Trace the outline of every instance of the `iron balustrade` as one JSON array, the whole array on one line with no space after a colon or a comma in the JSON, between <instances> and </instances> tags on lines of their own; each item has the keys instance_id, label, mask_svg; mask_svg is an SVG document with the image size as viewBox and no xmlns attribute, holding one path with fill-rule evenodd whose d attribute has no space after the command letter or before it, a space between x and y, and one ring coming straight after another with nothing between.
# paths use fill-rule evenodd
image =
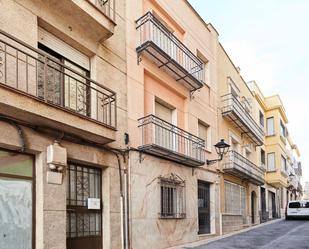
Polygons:
<instances>
[{"instance_id":1,"label":"iron balustrade","mask_svg":"<svg viewBox=\"0 0 309 249\"><path fill-rule=\"evenodd\" d=\"M142 136L142 145L138 148L142 151L145 151L151 154L166 158L166 159L178 162L185 165L192 166L202 166L205 162L205 141L202 139L155 116L151 114L138 120L140 124L138 128L141 128Z\"/></svg>"},{"instance_id":2,"label":"iron balustrade","mask_svg":"<svg viewBox=\"0 0 309 249\"><path fill-rule=\"evenodd\" d=\"M0 85L7 88L44 102L48 104L72 113L98 122L109 128L116 129L116 93L91 79L79 71L77 67L70 63L71 67L55 58L38 49L32 47L10 35L5 32L0 30Z\"/></svg>"},{"instance_id":3,"label":"iron balustrade","mask_svg":"<svg viewBox=\"0 0 309 249\"><path fill-rule=\"evenodd\" d=\"M163 23L150 12L148 12L136 21L139 32L140 43L136 50L139 55L145 51L153 58L155 58L160 68L165 68L169 72L173 74L177 81L180 81L186 85L192 91L200 88L203 86L204 76L204 63L185 46Z\"/></svg>"},{"instance_id":4,"label":"iron balustrade","mask_svg":"<svg viewBox=\"0 0 309 249\"><path fill-rule=\"evenodd\" d=\"M115 22L115 14L116 16L115 8L115 4L116 0L88 0L88 2L90 2L92 4L100 11L106 16L114 22Z\"/></svg>"},{"instance_id":5,"label":"iron balustrade","mask_svg":"<svg viewBox=\"0 0 309 249\"><path fill-rule=\"evenodd\" d=\"M235 151L229 151L224 163L223 164L223 171L228 172L239 177L243 179L245 179L258 185L263 185L264 183L264 179L265 169L259 167L252 162Z\"/></svg>"},{"instance_id":6,"label":"iron balustrade","mask_svg":"<svg viewBox=\"0 0 309 249\"><path fill-rule=\"evenodd\" d=\"M262 145L264 140L264 132L262 128L256 123L252 117L248 112L240 101L233 94L230 94L232 93L221 96L222 108L221 107L223 117L228 117L229 120L235 124L235 126L241 130L243 134L244 134L256 145Z\"/></svg>"}]
</instances>

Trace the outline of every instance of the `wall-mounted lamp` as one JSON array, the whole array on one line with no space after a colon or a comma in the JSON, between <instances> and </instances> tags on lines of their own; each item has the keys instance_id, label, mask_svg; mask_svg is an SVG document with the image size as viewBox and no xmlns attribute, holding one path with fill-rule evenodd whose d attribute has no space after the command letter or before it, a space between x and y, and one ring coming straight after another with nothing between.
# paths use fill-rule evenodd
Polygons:
<instances>
[{"instance_id":1,"label":"wall-mounted lamp","mask_svg":"<svg viewBox=\"0 0 309 249\"><path fill-rule=\"evenodd\" d=\"M207 160L207 165L211 165L217 162L222 160L224 155L227 154L228 151L230 147L230 145L225 142L224 139L220 139L222 140L213 146L215 147L217 153L219 156L219 158L217 159L211 160Z\"/></svg>"}]
</instances>

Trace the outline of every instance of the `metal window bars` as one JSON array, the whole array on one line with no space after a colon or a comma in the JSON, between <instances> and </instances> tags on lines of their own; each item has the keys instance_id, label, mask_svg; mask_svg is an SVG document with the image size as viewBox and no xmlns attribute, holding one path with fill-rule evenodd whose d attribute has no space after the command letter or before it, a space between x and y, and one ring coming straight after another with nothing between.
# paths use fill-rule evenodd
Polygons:
<instances>
[{"instance_id":1,"label":"metal window bars","mask_svg":"<svg viewBox=\"0 0 309 249\"><path fill-rule=\"evenodd\" d=\"M138 148L142 151L145 151L152 154L186 165L191 166L199 166L204 165L205 161L205 141L202 139L192 134L151 114L138 120L140 124L138 128L141 128L142 140L142 145Z\"/></svg>"},{"instance_id":2,"label":"metal window bars","mask_svg":"<svg viewBox=\"0 0 309 249\"><path fill-rule=\"evenodd\" d=\"M240 101L231 93L221 96L222 107L221 109L223 117L227 117L230 122L234 123L235 127L239 128L242 132L242 134L248 137L255 145L259 146L263 144L264 138L264 132L262 128L257 124Z\"/></svg>"},{"instance_id":3,"label":"metal window bars","mask_svg":"<svg viewBox=\"0 0 309 249\"><path fill-rule=\"evenodd\" d=\"M159 177L160 191L160 207L159 218L167 218L180 219L186 217L185 202L185 181L175 174L172 174L168 177Z\"/></svg>"},{"instance_id":4,"label":"metal window bars","mask_svg":"<svg viewBox=\"0 0 309 249\"><path fill-rule=\"evenodd\" d=\"M223 171L227 172L233 175L235 175L241 178L258 185L263 185L265 181L264 180L265 169L261 167L259 167L243 156L235 151L229 151L223 164Z\"/></svg>"},{"instance_id":5,"label":"metal window bars","mask_svg":"<svg viewBox=\"0 0 309 249\"><path fill-rule=\"evenodd\" d=\"M137 30L139 30L139 38L140 40L139 45L136 50L139 58L143 52L148 52L144 55L148 55L150 59L154 60L159 67L165 70L169 73L179 82L185 85L190 91L194 91L202 87L203 85L205 73L204 72L204 63L195 55L159 20L150 12L148 12L136 21L137 25Z\"/></svg>"},{"instance_id":6,"label":"metal window bars","mask_svg":"<svg viewBox=\"0 0 309 249\"><path fill-rule=\"evenodd\" d=\"M106 16L114 22L116 21L116 12L115 10L116 0L87 0L92 4L100 11Z\"/></svg>"},{"instance_id":7,"label":"metal window bars","mask_svg":"<svg viewBox=\"0 0 309 249\"><path fill-rule=\"evenodd\" d=\"M34 48L5 32L0 29L0 85L7 88L36 99L45 102L45 103L83 117L100 123L109 128L116 129L116 93L86 76L82 71L63 63L42 51Z\"/></svg>"}]
</instances>

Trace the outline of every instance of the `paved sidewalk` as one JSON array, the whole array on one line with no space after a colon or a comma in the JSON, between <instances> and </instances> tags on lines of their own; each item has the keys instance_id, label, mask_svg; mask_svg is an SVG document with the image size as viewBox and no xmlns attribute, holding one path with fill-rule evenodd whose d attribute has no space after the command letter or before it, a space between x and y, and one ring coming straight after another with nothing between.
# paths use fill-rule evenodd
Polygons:
<instances>
[{"instance_id":1,"label":"paved sidewalk","mask_svg":"<svg viewBox=\"0 0 309 249\"><path fill-rule=\"evenodd\" d=\"M275 220L269 221L265 223L260 224L255 226L253 226L240 230L227 234L210 238L205 239L195 242L168 248L166 249L182 249L199 248L198 246L204 245L220 240L243 233L262 227L275 223L282 221L282 219L277 219Z\"/></svg>"},{"instance_id":2,"label":"paved sidewalk","mask_svg":"<svg viewBox=\"0 0 309 249\"><path fill-rule=\"evenodd\" d=\"M277 222L267 223L249 230L236 234L215 240L207 242L198 246L185 246L181 248L208 249L309 249L309 221L293 220L292 221L278 220Z\"/></svg>"}]
</instances>

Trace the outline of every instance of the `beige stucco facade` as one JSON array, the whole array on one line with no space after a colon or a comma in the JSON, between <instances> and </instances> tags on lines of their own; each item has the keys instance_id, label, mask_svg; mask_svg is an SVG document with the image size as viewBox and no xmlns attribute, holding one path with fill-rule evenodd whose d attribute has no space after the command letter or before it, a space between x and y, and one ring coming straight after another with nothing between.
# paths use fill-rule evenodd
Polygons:
<instances>
[{"instance_id":1,"label":"beige stucco facade","mask_svg":"<svg viewBox=\"0 0 309 249\"><path fill-rule=\"evenodd\" d=\"M115 17L103 14L99 8L87 1L10 1L0 1L3 12L0 18L0 29L8 34L1 33L1 63L0 111L1 115L0 128L0 150L6 149L19 152L22 146L21 142L26 143L24 152L34 156L33 201L33 248L44 249L62 249L67 248L67 191L68 175L65 169L62 174L62 183L55 184L54 180L50 180L48 176L49 168L47 164L47 147L58 140L62 147L66 149L66 156L69 163L94 167L102 170L101 201L104 211L102 215L102 248L121 248L122 243L121 232L121 212L119 184L119 171L116 154L102 147L125 148L123 136L127 126L127 108L125 28L125 1L117 1L115 12ZM89 59L89 77L115 92L117 100L117 125L99 119L93 107L91 114L85 118L81 110L64 108L38 98L34 92L30 92L30 84L38 85L38 81L30 77L35 74L31 67L33 63L30 58L37 59L37 53L28 49L27 46L38 48L40 27L65 43L78 55L82 53L84 57ZM13 63L8 54L16 52L15 48L20 48L18 67ZM121 173L126 165L121 161ZM89 101L93 104L95 93ZM13 40L15 37L25 44ZM29 89L26 89L26 83L29 83ZM2 41L7 41L6 46ZM24 245L28 246L27 240Z\"/></svg>"},{"instance_id":2,"label":"beige stucco facade","mask_svg":"<svg viewBox=\"0 0 309 249\"><path fill-rule=\"evenodd\" d=\"M160 249L173 247L221 235L282 215L287 200L300 198L299 182L301 175L300 154L290 136L280 137L280 119L286 127L287 117L279 96L264 97L255 82L246 83L220 43L216 29L204 21L186 0L147 0L139 1L111 0L107 1L87 0L0 0L1 14L0 23L0 186L8 178L31 181L33 194L29 206L32 210L30 240L29 249L76 249L89 247L96 249L145 248ZM15 169L16 155L25 155L33 158L33 171L31 177L20 175L14 171L3 171L2 166ZM220 163L214 145L223 138L231 147ZM275 153L274 168L265 172L268 153ZM274 133L266 136L268 117L274 117ZM281 154L291 166L289 171L282 171ZM288 179L288 172L294 172L296 177Z\"/></svg>"}]
</instances>

